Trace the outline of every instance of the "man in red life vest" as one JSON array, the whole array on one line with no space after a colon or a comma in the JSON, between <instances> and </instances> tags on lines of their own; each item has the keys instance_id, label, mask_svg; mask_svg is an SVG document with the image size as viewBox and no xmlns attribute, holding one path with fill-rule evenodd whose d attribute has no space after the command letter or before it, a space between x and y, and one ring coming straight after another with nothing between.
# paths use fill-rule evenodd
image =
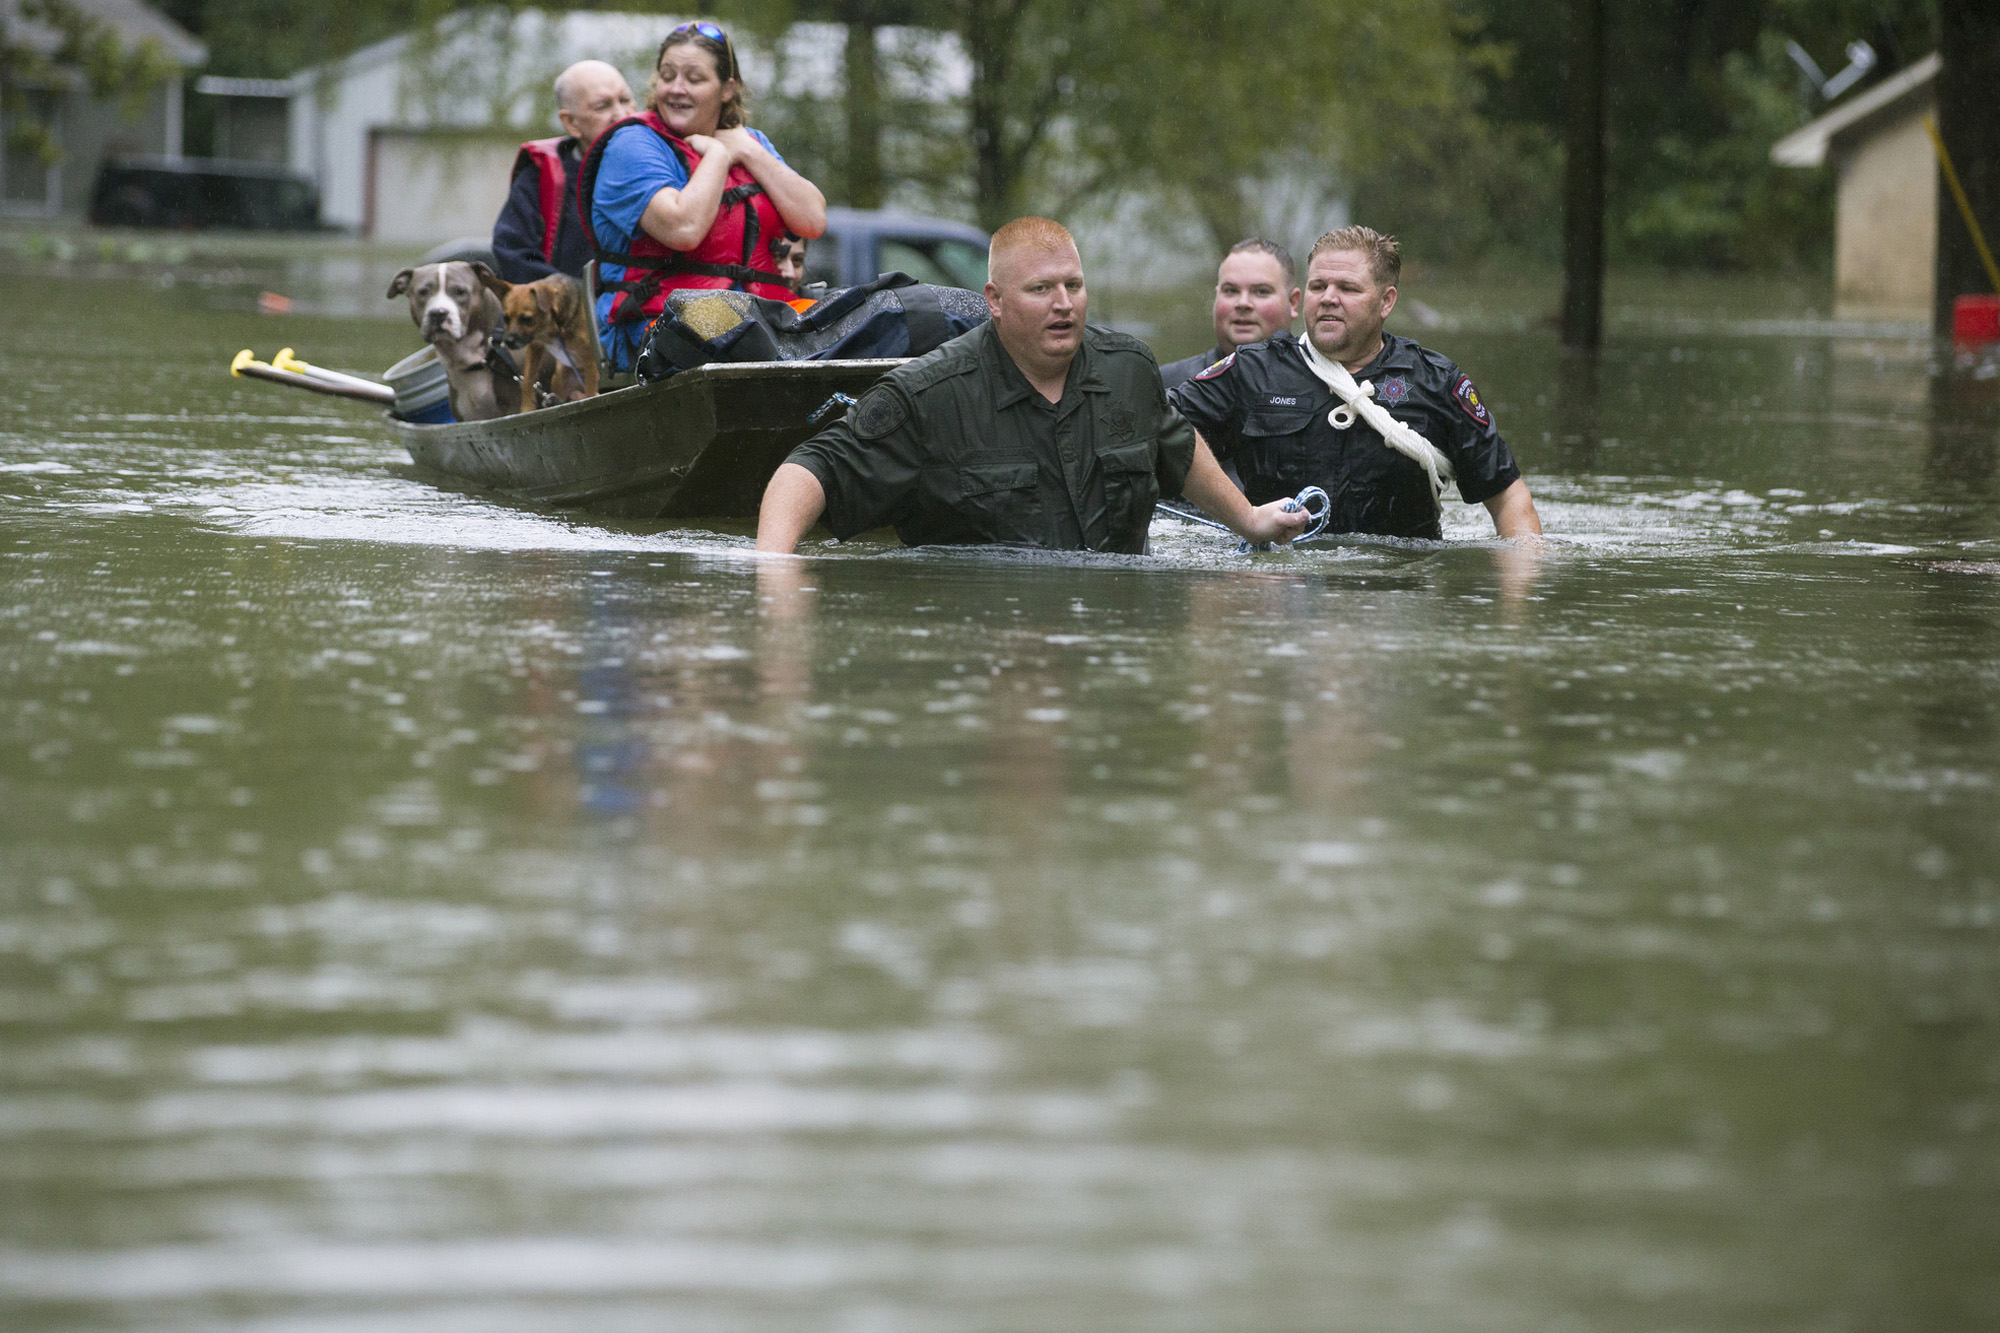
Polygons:
<instances>
[{"instance_id":1,"label":"man in red life vest","mask_svg":"<svg viewBox=\"0 0 2000 1333\"><path fill-rule=\"evenodd\" d=\"M636 113L636 104L624 76L612 65L588 59L568 67L555 82L555 96L565 136L524 142L516 157L508 202L494 225L492 244L496 270L507 282L531 282L557 271L580 278L591 251L575 210L574 189L585 150L610 125Z\"/></svg>"}]
</instances>

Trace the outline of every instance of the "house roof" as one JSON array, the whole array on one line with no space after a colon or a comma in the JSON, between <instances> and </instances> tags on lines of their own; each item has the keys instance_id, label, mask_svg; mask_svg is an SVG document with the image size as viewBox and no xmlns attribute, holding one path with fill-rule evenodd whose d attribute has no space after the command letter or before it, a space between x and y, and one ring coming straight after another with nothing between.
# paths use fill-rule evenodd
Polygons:
<instances>
[{"instance_id":1,"label":"house roof","mask_svg":"<svg viewBox=\"0 0 2000 1333\"><path fill-rule=\"evenodd\" d=\"M1942 66L1940 53L1932 53L1864 92L1839 105L1776 142L1770 151L1770 160L1779 166L1821 167L1834 140L1885 115L1892 114L1933 95L1930 88Z\"/></svg>"},{"instance_id":2,"label":"house roof","mask_svg":"<svg viewBox=\"0 0 2000 1333\"><path fill-rule=\"evenodd\" d=\"M207 48L167 16L139 0L69 0L84 16L105 22L122 41L131 45L146 40L156 41L165 55L183 69L204 65L208 58ZM47 23L21 17L19 0L0 0L0 15L13 38L44 56L53 56L61 48L62 34Z\"/></svg>"}]
</instances>

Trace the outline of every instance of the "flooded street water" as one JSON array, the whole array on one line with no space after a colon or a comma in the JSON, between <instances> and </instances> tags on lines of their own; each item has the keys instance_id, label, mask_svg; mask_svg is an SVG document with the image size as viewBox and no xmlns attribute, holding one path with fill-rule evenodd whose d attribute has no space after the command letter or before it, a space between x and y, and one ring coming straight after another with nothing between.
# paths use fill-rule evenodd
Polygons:
<instances>
[{"instance_id":1,"label":"flooded street water","mask_svg":"<svg viewBox=\"0 0 2000 1333\"><path fill-rule=\"evenodd\" d=\"M863 540L788 566L751 560L747 524L613 525L445 491L415 473L364 408L225 378L237 347L377 370L416 345L406 324L315 316L265 320L201 291L2 277L0 504L0 1324L10 1330L891 1332L978 1330L1966 1330L2000 1326L2000 442L1994 381L1933 375L1930 343L1782 321L1622 322L1593 381L1558 357L1550 331L1481 321L1421 335L1471 369L1516 450L1554 540L1540 557L1496 546L1483 510L1448 505L1448 540L1237 557L1218 533L1161 522L1144 560L906 552Z\"/></svg>"}]
</instances>

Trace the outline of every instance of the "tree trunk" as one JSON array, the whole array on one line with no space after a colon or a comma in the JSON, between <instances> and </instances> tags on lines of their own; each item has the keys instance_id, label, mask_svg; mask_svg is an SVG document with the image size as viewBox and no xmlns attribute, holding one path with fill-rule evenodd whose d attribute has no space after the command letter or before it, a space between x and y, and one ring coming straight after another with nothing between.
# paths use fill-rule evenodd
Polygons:
<instances>
[{"instance_id":1,"label":"tree trunk","mask_svg":"<svg viewBox=\"0 0 2000 1333\"><path fill-rule=\"evenodd\" d=\"M1235 177L1226 175L1218 179L1213 178L1197 183L1189 189L1192 200L1214 243L1215 254L1220 257L1247 234L1246 212L1241 190Z\"/></svg>"},{"instance_id":2,"label":"tree trunk","mask_svg":"<svg viewBox=\"0 0 2000 1333\"><path fill-rule=\"evenodd\" d=\"M2000 99L2000 7L1991 0L1939 0L1940 49L1945 63L1937 81L1938 120L1941 135L1989 247L2000 246ZM1951 333L1953 300L1959 295L1992 292L1994 288L1949 186L1940 178L1936 278L1936 329L1942 337Z\"/></svg>"},{"instance_id":3,"label":"tree trunk","mask_svg":"<svg viewBox=\"0 0 2000 1333\"><path fill-rule=\"evenodd\" d=\"M1012 27L1007 0L969 0L965 8L962 35L972 70L968 110L975 157L974 170L975 206L980 226L991 232L1014 217L1014 197L1019 187L1010 166L1005 119L1005 91L1012 65Z\"/></svg>"},{"instance_id":4,"label":"tree trunk","mask_svg":"<svg viewBox=\"0 0 2000 1333\"><path fill-rule=\"evenodd\" d=\"M876 45L877 27L871 22L851 22L847 24L845 50L845 101L846 123L845 192L849 206L865 209L879 209L884 202L884 177L881 148L882 130L880 76Z\"/></svg>"},{"instance_id":5,"label":"tree trunk","mask_svg":"<svg viewBox=\"0 0 2000 1333\"><path fill-rule=\"evenodd\" d=\"M1567 351L1595 351L1601 343L1604 269L1604 89L1604 0L1569 0L1568 66L1565 89L1564 272L1560 340Z\"/></svg>"}]
</instances>

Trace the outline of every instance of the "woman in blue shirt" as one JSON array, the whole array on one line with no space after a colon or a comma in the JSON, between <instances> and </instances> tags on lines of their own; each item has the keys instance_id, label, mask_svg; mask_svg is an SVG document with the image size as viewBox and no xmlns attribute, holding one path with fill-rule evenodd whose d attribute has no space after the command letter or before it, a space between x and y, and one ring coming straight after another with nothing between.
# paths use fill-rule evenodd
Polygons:
<instances>
[{"instance_id":1,"label":"woman in blue shirt","mask_svg":"<svg viewBox=\"0 0 2000 1333\"><path fill-rule=\"evenodd\" d=\"M668 291L687 288L732 289L783 301L791 296L769 246L786 232L813 239L825 230L825 202L817 187L789 167L764 135L747 127L745 91L727 34L713 23L695 22L676 27L660 47L646 111L611 127L594 144L581 172L579 203L599 262L597 315L603 344L614 369L630 368L649 322L664 308Z\"/></svg>"}]
</instances>

